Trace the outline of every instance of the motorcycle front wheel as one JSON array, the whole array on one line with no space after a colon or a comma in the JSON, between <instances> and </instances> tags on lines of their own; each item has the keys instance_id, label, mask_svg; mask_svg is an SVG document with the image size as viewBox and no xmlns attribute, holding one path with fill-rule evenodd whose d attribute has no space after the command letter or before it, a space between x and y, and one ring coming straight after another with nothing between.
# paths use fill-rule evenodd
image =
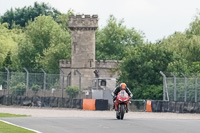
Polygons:
<instances>
[{"instance_id":1,"label":"motorcycle front wheel","mask_svg":"<svg viewBox=\"0 0 200 133\"><path fill-rule=\"evenodd\" d=\"M121 120L123 120L125 111L125 107L123 103L121 106L120 104L120 115L119 115Z\"/></svg>"}]
</instances>

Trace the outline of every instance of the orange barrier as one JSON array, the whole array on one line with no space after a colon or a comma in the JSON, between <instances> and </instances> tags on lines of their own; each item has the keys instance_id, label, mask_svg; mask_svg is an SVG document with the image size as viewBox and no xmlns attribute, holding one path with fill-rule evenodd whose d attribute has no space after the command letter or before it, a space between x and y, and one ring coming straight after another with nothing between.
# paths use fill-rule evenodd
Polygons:
<instances>
[{"instance_id":1,"label":"orange barrier","mask_svg":"<svg viewBox=\"0 0 200 133\"><path fill-rule=\"evenodd\" d=\"M146 112L152 112L151 101L149 100L147 100L146 107Z\"/></svg>"},{"instance_id":2,"label":"orange barrier","mask_svg":"<svg viewBox=\"0 0 200 133\"><path fill-rule=\"evenodd\" d=\"M96 99L83 99L83 110L96 110L95 107L95 103Z\"/></svg>"}]
</instances>

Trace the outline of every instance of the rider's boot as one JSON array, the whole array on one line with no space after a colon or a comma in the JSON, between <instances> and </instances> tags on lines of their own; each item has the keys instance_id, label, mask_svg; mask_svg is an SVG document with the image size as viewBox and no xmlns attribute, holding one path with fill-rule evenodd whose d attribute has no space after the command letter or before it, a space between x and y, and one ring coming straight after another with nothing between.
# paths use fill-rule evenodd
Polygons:
<instances>
[{"instance_id":1,"label":"rider's boot","mask_svg":"<svg viewBox=\"0 0 200 133\"><path fill-rule=\"evenodd\" d=\"M126 105L126 113L128 113L129 109L128 110L128 105Z\"/></svg>"}]
</instances>

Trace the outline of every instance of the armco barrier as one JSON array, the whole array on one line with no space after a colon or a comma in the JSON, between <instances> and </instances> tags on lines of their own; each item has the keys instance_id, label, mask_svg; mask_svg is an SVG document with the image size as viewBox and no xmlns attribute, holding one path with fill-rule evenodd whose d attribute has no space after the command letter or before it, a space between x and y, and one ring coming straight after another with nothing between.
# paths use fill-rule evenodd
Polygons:
<instances>
[{"instance_id":1,"label":"armco barrier","mask_svg":"<svg viewBox=\"0 0 200 133\"><path fill-rule=\"evenodd\" d=\"M97 99L70 99L66 98L50 97L40 97L36 96L34 97L16 96L1 96L0 99L0 104L9 106L10 105L27 106L47 107L51 107L68 108L74 108L88 110L108 110L108 100Z\"/></svg>"}]
</instances>

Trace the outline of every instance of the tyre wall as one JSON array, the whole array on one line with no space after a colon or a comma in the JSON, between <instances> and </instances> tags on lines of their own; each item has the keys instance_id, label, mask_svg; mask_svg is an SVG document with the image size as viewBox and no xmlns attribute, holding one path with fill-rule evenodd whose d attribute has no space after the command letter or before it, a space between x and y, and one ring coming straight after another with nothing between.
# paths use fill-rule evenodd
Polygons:
<instances>
[{"instance_id":1,"label":"tyre wall","mask_svg":"<svg viewBox=\"0 0 200 133\"><path fill-rule=\"evenodd\" d=\"M151 107L152 111L146 111L149 112L166 112L181 113L200 113L200 103L185 102L181 102L167 101L161 101L151 100L151 105L148 105L147 103L146 108L147 108Z\"/></svg>"},{"instance_id":2,"label":"tyre wall","mask_svg":"<svg viewBox=\"0 0 200 133\"><path fill-rule=\"evenodd\" d=\"M26 106L43 107L50 107L67 108L74 108L88 110L108 110L108 100L98 99L74 99L55 97L40 97L36 96L34 97L16 96L0 96L0 104L8 106L12 105L17 106Z\"/></svg>"}]
</instances>

